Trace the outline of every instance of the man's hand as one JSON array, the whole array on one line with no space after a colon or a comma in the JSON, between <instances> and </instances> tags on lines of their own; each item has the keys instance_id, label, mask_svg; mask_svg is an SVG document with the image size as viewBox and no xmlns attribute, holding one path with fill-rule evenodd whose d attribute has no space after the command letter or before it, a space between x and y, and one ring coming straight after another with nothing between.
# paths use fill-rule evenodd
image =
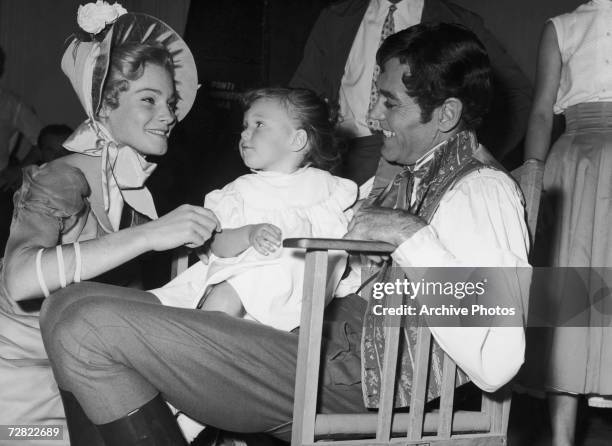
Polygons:
<instances>
[{"instance_id":1,"label":"man's hand","mask_svg":"<svg viewBox=\"0 0 612 446\"><path fill-rule=\"evenodd\" d=\"M363 199L356 201L354 205L351 208L352 212L353 210L353 215L356 215L363 206L368 204L368 200L366 199Z\"/></svg>"},{"instance_id":2,"label":"man's hand","mask_svg":"<svg viewBox=\"0 0 612 446\"><path fill-rule=\"evenodd\" d=\"M366 204L361 207L349 224L347 234L343 237L347 239L383 241L398 246L411 237L419 230L427 225L420 217L401 210L395 210Z\"/></svg>"},{"instance_id":3,"label":"man's hand","mask_svg":"<svg viewBox=\"0 0 612 446\"><path fill-rule=\"evenodd\" d=\"M257 225L252 225L249 234L249 242L251 246L253 246L256 251L264 255L267 255L276 251L280 246L282 242L282 231L277 226L270 224L255 224Z\"/></svg>"}]
</instances>

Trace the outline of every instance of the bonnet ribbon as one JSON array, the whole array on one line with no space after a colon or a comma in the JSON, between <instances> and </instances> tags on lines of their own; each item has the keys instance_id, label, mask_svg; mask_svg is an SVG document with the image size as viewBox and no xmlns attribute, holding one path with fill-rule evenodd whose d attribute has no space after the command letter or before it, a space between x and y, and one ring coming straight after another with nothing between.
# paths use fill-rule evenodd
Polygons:
<instances>
[{"instance_id":1,"label":"bonnet ribbon","mask_svg":"<svg viewBox=\"0 0 612 446\"><path fill-rule=\"evenodd\" d=\"M118 231L124 201L128 203L134 210L152 219L156 219L157 215L151 194L144 184L157 165L149 162L142 155L131 147L126 145L119 146L112 138L107 129L97 121L90 119L84 121L64 143L64 147L70 151L82 153L86 155L101 157L102 186L104 209L111 223L113 231Z\"/></svg>"}]
</instances>

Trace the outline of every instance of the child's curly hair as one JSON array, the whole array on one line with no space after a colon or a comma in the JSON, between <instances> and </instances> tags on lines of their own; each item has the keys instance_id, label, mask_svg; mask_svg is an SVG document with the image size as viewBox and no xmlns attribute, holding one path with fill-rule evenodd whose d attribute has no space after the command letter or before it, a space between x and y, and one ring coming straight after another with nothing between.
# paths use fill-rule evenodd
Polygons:
<instances>
[{"instance_id":1,"label":"child's curly hair","mask_svg":"<svg viewBox=\"0 0 612 446\"><path fill-rule=\"evenodd\" d=\"M243 95L243 105L244 111L248 110L254 102L260 99L276 100L297 123L297 127L306 131L308 142L308 150L301 166L309 165L325 170L331 170L339 164L340 158L334 134L337 115L329 106L328 103L311 90L305 89L275 88L263 88L249 91Z\"/></svg>"}]
</instances>

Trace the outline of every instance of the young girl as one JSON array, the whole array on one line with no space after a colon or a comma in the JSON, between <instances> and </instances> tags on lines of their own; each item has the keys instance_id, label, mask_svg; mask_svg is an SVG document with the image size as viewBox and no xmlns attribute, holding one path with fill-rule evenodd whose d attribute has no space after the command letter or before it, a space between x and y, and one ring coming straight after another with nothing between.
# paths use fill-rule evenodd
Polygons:
<instances>
[{"instance_id":1,"label":"young girl","mask_svg":"<svg viewBox=\"0 0 612 446\"><path fill-rule=\"evenodd\" d=\"M282 239L294 237L341 237L345 234L348 221L344 213L356 200L357 186L351 181L334 176L325 170L333 166L337 159L332 139L333 127L327 105L310 90L259 89L247 94L244 101L245 112L239 150L245 164L254 172L240 177L220 190L209 193L205 199L205 207L212 210L219 218L223 229L214 236L211 245L212 255L207 280L207 290L201 302L201 309L223 311L235 316L244 316L283 330L291 330L299 325L303 283L304 255L299 250L281 249ZM344 254L335 254L330 263L328 297L334 292L346 265Z\"/></svg>"},{"instance_id":2,"label":"young girl","mask_svg":"<svg viewBox=\"0 0 612 446\"><path fill-rule=\"evenodd\" d=\"M325 170L334 166L339 159L333 143L334 123L330 116L327 104L309 90L269 88L249 92L244 99L245 113L239 149L244 162L253 171L206 196L204 206L214 212L220 221L222 230L216 233L211 243L211 257L208 265L199 262L162 288L152 291L165 305L224 312L254 320L282 330L292 330L299 325L303 283L304 257L302 250L281 248L282 238L303 237L341 238L346 232L348 221L344 213L357 199L357 185L351 181L334 176ZM347 294L352 290L336 289L346 265L346 254L335 253L329 258L327 296Z\"/></svg>"}]
</instances>

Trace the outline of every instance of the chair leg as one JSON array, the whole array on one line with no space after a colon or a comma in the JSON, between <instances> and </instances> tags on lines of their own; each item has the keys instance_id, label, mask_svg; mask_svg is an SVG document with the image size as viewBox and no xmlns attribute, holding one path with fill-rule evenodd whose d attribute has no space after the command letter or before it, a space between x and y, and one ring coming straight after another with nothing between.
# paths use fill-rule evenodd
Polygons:
<instances>
[{"instance_id":1,"label":"chair leg","mask_svg":"<svg viewBox=\"0 0 612 446\"><path fill-rule=\"evenodd\" d=\"M109 423L97 426L107 445L140 446L186 446L187 444L177 423L166 403L159 394L153 399L124 417Z\"/></svg>"},{"instance_id":2,"label":"chair leg","mask_svg":"<svg viewBox=\"0 0 612 446\"><path fill-rule=\"evenodd\" d=\"M88 418L78 401L72 393L60 389L60 393L67 421L69 437L71 446L104 446L105 444L103 439L95 424Z\"/></svg>"}]
</instances>

